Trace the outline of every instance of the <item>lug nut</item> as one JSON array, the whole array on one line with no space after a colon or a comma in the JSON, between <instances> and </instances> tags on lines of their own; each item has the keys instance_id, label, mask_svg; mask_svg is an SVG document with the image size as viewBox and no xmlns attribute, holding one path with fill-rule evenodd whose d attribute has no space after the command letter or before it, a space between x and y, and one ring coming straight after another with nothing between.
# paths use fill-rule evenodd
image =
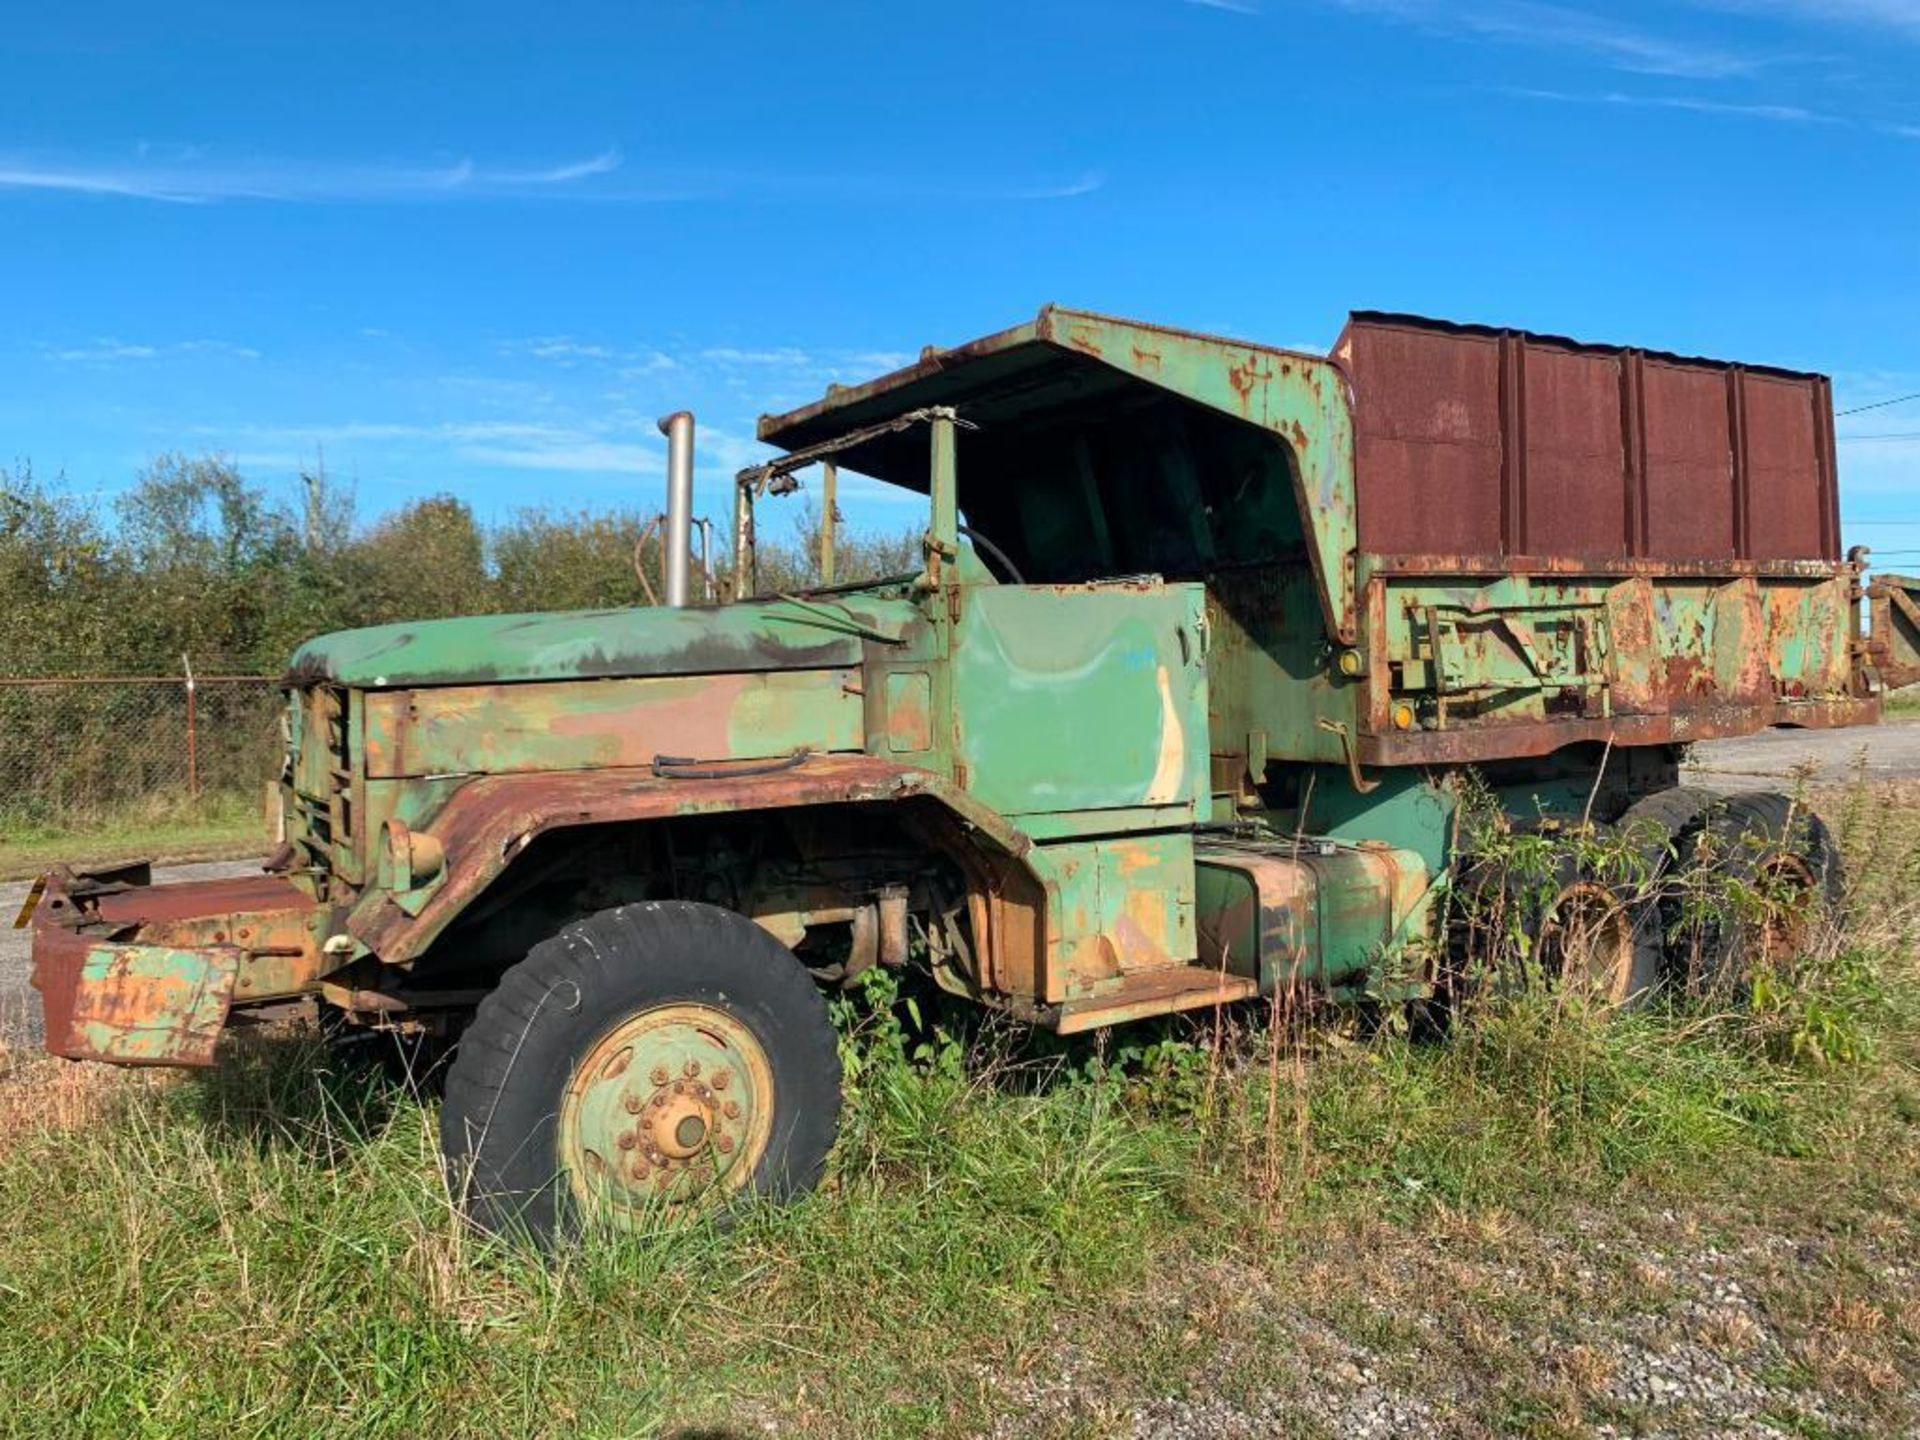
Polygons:
<instances>
[{"instance_id":1,"label":"lug nut","mask_svg":"<svg viewBox=\"0 0 1920 1440\"><path fill-rule=\"evenodd\" d=\"M630 1093L625 1096L623 1103L624 1109L630 1114L638 1114L642 1107L642 1103L638 1096Z\"/></svg>"},{"instance_id":2,"label":"lug nut","mask_svg":"<svg viewBox=\"0 0 1920 1440\"><path fill-rule=\"evenodd\" d=\"M700 1062L696 1059L690 1059L685 1062L684 1073L688 1078L698 1077L701 1069Z\"/></svg>"},{"instance_id":3,"label":"lug nut","mask_svg":"<svg viewBox=\"0 0 1920 1440\"><path fill-rule=\"evenodd\" d=\"M724 1068L715 1071L711 1079L711 1084L715 1090L725 1090L730 1083L730 1072Z\"/></svg>"},{"instance_id":4,"label":"lug nut","mask_svg":"<svg viewBox=\"0 0 1920 1440\"><path fill-rule=\"evenodd\" d=\"M650 1073L650 1080L657 1086L666 1084L670 1077L670 1073L664 1062L655 1065Z\"/></svg>"},{"instance_id":5,"label":"lug nut","mask_svg":"<svg viewBox=\"0 0 1920 1440\"><path fill-rule=\"evenodd\" d=\"M714 1139L714 1147L722 1153L728 1153L732 1151L734 1143L731 1137L723 1133L718 1133Z\"/></svg>"},{"instance_id":6,"label":"lug nut","mask_svg":"<svg viewBox=\"0 0 1920 1440\"><path fill-rule=\"evenodd\" d=\"M634 1180L643 1180L647 1178L649 1171L648 1163L643 1158L636 1158L631 1166L630 1173Z\"/></svg>"},{"instance_id":7,"label":"lug nut","mask_svg":"<svg viewBox=\"0 0 1920 1440\"><path fill-rule=\"evenodd\" d=\"M617 1144L621 1150L630 1150L634 1148L637 1142L635 1136L632 1132L622 1132L617 1139Z\"/></svg>"},{"instance_id":8,"label":"lug nut","mask_svg":"<svg viewBox=\"0 0 1920 1440\"><path fill-rule=\"evenodd\" d=\"M729 1100L722 1107L724 1115L730 1119L738 1118L740 1111L740 1107L736 1102Z\"/></svg>"}]
</instances>

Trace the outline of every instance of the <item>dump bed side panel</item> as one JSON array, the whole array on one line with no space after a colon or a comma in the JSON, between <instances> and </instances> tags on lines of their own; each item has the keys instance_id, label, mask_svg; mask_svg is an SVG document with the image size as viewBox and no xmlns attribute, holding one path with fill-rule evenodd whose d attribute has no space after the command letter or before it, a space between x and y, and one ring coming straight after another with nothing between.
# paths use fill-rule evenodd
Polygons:
<instances>
[{"instance_id":1,"label":"dump bed side panel","mask_svg":"<svg viewBox=\"0 0 1920 1440\"><path fill-rule=\"evenodd\" d=\"M1359 549L1375 555L1455 556L1480 562L1537 558L1729 564L1840 559L1830 388L1825 377L1397 316L1354 315L1334 351L1352 383Z\"/></svg>"},{"instance_id":2,"label":"dump bed side panel","mask_svg":"<svg viewBox=\"0 0 1920 1440\"><path fill-rule=\"evenodd\" d=\"M1365 687L1358 752L1375 764L1445 763L1544 753L1579 740L1659 745L1786 724L1827 725L1870 721L1878 707L1856 666L1857 568L1841 562L1829 384L1824 377L1400 316L1361 314L1353 318L1334 351L1350 382L1355 442L1356 576L1364 618Z\"/></svg>"}]
</instances>

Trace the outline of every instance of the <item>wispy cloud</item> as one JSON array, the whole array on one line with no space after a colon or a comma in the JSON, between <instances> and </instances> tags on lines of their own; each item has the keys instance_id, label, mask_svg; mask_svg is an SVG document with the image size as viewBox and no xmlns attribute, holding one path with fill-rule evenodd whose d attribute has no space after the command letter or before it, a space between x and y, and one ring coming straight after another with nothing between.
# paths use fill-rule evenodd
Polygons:
<instances>
[{"instance_id":1,"label":"wispy cloud","mask_svg":"<svg viewBox=\"0 0 1920 1440\"><path fill-rule=\"evenodd\" d=\"M528 185L543 185L562 184L614 172L622 166L622 158L618 150L611 149L585 159L527 172L504 172L497 178L506 183Z\"/></svg>"},{"instance_id":2,"label":"wispy cloud","mask_svg":"<svg viewBox=\"0 0 1920 1440\"><path fill-rule=\"evenodd\" d=\"M1468 0L1464 3L1448 3L1444 0L1335 0L1344 8L1420 27L1432 33L1584 53L1616 68L1642 73L1697 79L1720 79L1753 73L1769 62L1762 56L1692 39L1645 30L1580 8L1531 0Z\"/></svg>"},{"instance_id":3,"label":"wispy cloud","mask_svg":"<svg viewBox=\"0 0 1920 1440\"><path fill-rule=\"evenodd\" d=\"M71 163L0 157L0 190L35 191L118 197L187 204L235 200L276 201L427 200L586 192L581 183L619 170L623 160L615 149L543 168L515 169L482 166L467 158L430 166L391 165L261 159L222 163L196 154L157 156L143 146L129 163ZM623 191L624 199L681 199L686 192L665 188L657 192Z\"/></svg>"},{"instance_id":4,"label":"wispy cloud","mask_svg":"<svg viewBox=\"0 0 1920 1440\"><path fill-rule=\"evenodd\" d=\"M157 148L143 144L126 161L84 161L0 155L0 190L123 198L179 204L243 201L291 203L350 202L418 203L538 197L624 203L679 203L740 197L846 200L973 202L1057 201L1087 195L1106 185L1105 173L1091 169L1058 180L997 177L929 179L923 176L664 170L636 175L615 149L534 169L483 164L464 157L429 166L271 159L226 160L182 147Z\"/></svg>"},{"instance_id":5,"label":"wispy cloud","mask_svg":"<svg viewBox=\"0 0 1920 1440\"><path fill-rule=\"evenodd\" d=\"M1920 0L1690 0L1695 6L1730 12L1769 16L1817 25L1845 25L1890 28L1920 39Z\"/></svg>"},{"instance_id":6,"label":"wispy cloud","mask_svg":"<svg viewBox=\"0 0 1920 1440\"><path fill-rule=\"evenodd\" d=\"M887 350L811 349L794 345L744 346L711 344L674 353L655 345L630 345L566 335L551 335L502 340L497 347L500 354L512 358L529 358L563 369L602 367L622 381L644 380L673 372L689 372L722 381L750 377L756 389L765 384L801 384L851 378L867 378L903 367L913 358L908 352Z\"/></svg>"},{"instance_id":7,"label":"wispy cloud","mask_svg":"<svg viewBox=\"0 0 1920 1440\"><path fill-rule=\"evenodd\" d=\"M261 353L250 347L220 340L198 339L162 345L129 342L113 337L100 337L83 344L44 348L51 358L62 362L105 364L129 361L145 361L201 354L210 354L245 360L258 360Z\"/></svg>"},{"instance_id":8,"label":"wispy cloud","mask_svg":"<svg viewBox=\"0 0 1920 1440\"><path fill-rule=\"evenodd\" d=\"M515 446L477 445L461 447L459 457L471 463L513 469L582 473L653 474L663 468L658 451L641 444L578 437L555 439L534 444Z\"/></svg>"},{"instance_id":9,"label":"wispy cloud","mask_svg":"<svg viewBox=\"0 0 1920 1440\"><path fill-rule=\"evenodd\" d=\"M568 366L583 361L605 361L617 358L618 352L606 345L581 341L567 335L552 335L505 341L499 347L501 355L524 355Z\"/></svg>"},{"instance_id":10,"label":"wispy cloud","mask_svg":"<svg viewBox=\"0 0 1920 1440\"><path fill-rule=\"evenodd\" d=\"M1257 0L1183 0L1188 4L1211 9L1246 15L1256 15L1261 13L1261 7Z\"/></svg>"},{"instance_id":11,"label":"wispy cloud","mask_svg":"<svg viewBox=\"0 0 1920 1440\"><path fill-rule=\"evenodd\" d=\"M1060 184L1035 187L1010 189L999 195L988 195L980 198L1001 198L1013 200L1056 200L1076 198L1097 192L1107 184L1105 172L1089 171ZM1193 0L1193 3L1213 5L1217 8L1238 8L1218 6L1218 0Z\"/></svg>"},{"instance_id":12,"label":"wispy cloud","mask_svg":"<svg viewBox=\"0 0 1920 1440\"><path fill-rule=\"evenodd\" d=\"M1817 112L1793 105L1731 102L1693 96L1642 95L1620 92L1581 94L1539 89L1509 88L1502 92L1519 98L1571 104L1592 104L1639 108L1675 110L1711 115L1768 120L1796 124L1848 124L1840 117Z\"/></svg>"},{"instance_id":13,"label":"wispy cloud","mask_svg":"<svg viewBox=\"0 0 1920 1440\"><path fill-rule=\"evenodd\" d=\"M1756 120L1797 125L1842 127L1912 140L1920 139L1920 127L1859 119L1789 104L1732 102L1691 95L1657 95L1614 92L1583 94L1540 89L1507 87L1500 92L1516 98L1570 104L1598 105L1689 112L1701 115Z\"/></svg>"}]
</instances>

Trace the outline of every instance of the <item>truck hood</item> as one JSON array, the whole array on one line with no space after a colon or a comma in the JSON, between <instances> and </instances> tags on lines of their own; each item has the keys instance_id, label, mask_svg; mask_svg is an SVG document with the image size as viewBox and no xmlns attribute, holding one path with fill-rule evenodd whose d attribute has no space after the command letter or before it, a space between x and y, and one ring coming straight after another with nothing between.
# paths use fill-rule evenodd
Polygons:
<instances>
[{"instance_id":1,"label":"truck hood","mask_svg":"<svg viewBox=\"0 0 1920 1440\"><path fill-rule=\"evenodd\" d=\"M759 601L716 607L638 607L606 610L464 617L369 627L332 633L309 641L295 653L286 679L291 686L330 683L365 688L521 682L594 677L743 672L859 665L864 640L898 640L920 612L910 601L864 595Z\"/></svg>"}]
</instances>

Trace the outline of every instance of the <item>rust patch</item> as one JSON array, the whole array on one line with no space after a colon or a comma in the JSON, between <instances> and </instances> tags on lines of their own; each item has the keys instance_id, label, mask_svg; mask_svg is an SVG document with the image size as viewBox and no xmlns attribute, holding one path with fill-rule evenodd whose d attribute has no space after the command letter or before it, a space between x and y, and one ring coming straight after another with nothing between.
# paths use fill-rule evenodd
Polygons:
<instances>
[{"instance_id":1,"label":"rust patch","mask_svg":"<svg viewBox=\"0 0 1920 1440\"><path fill-rule=\"evenodd\" d=\"M240 952L231 945L182 950L165 946L108 944L91 946L85 953L69 1027L69 1057L129 1065L209 1066L212 1062L216 1045L224 1026L240 961Z\"/></svg>"},{"instance_id":2,"label":"rust patch","mask_svg":"<svg viewBox=\"0 0 1920 1440\"><path fill-rule=\"evenodd\" d=\"M1003 819L933 772L866 755L827 755L775 773L686 781L655 776L648 770L611 770L483 777L461 787L427 829L450 857L448 879L414 917L379 895L355 908L346 929L385 961L411 960L541 832L568 826L771 809L840 802L886 802L924 796L955 812L983 848L1019 862L1032 843Z\"/></svg>"}]
</instances>

